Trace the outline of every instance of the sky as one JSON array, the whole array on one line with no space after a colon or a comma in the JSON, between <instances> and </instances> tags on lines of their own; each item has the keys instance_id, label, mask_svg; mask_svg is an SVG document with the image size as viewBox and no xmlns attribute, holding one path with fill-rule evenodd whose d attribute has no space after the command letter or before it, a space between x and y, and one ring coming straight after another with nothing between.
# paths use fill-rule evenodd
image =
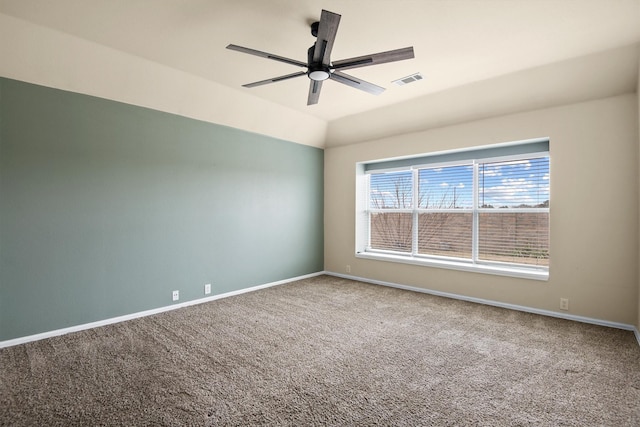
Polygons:
<instances>
[{"instance_id":1,"label":"sky","mask_svg":"<svg viewBox=\"0 0 640 427\"><path fill-rule=\"evenodd\" d=\"M479 206L503 207L536 206L549 200L549 157L502 162L480 163L478 172ZM455 166L419 169L418 199L420 208L473 208L473 165L469 164ZM371 174L370 208L411 208L411 197L412 191L411 170L385 173Z\"/></svg>"}]
</instances>

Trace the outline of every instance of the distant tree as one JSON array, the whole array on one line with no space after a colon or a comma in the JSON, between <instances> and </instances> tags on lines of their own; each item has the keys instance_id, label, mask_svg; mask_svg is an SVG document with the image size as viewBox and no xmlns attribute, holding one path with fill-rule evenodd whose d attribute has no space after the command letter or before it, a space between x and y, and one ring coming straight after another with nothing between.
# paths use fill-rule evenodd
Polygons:
<instances>
[{"instance_id":1,"label":"distant tree","mask_svg":"<svg viewBox=\"0 0 640 427\"><path fill-rule=\"evenodd\" d=\"M412 244L413 217L411 213L392 212L396 209L412 209L412 182L410 178L399 176L394 181L391 191L378 188L371 195L371 206L376 209L390 211L372 215L371 222L371 243L374 248L411 252ZM423 216L418 225L418 239L420 246L426 247L439 244L454 213L440 212ZM434 195L425 189L418 194L418 207L436 209L454 209L458 203L458 195L450 190Z\"/></svg>"},{"instance_id":2,"label":"distant tree","mask_svg":"<svg viewBox=\"0 0 640 427\"><path fill-rule=\"evenodd\" d=\"M389 210L389 212L379 213L373 214L371 218L371 244L374 248L401 251L411 251L412 227L412 223L411 214L406 213L392 212L397 209L412 209L412 182L410 177L403 176L399 176L394 179L391 190L385 185L382 189L379 185L374 192L371 192L371 206L376 209L383 210Z\"/></svg>"}]
</instances>

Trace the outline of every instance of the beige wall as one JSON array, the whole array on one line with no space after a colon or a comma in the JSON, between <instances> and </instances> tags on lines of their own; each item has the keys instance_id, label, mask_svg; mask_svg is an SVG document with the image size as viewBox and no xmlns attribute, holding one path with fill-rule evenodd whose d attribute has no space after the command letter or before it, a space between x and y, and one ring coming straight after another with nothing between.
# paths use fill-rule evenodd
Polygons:
<instances>
[{"instance_id":1,"label":"beige wall","mask_svg":"<svg viewBox=\"0 0 640 427\"><path fill-rule=\"evenodd\" d=\"M327 131L327 147L343 145L389 137L405 133L419 132L438 127L450 126L493 117L565 105L629 93L636 91L640 45L636 44L503 75L441 91L400 103L341 118L330 122ZM421 84L429 84L430 75ZM401 90L410 90L411 86L406 86Z\"/></svg>"},{"instance_id":2,"label":"beige wall","mask_svg":"<svg viewBox=\"0 0 640 427\"><path fill-rule=\"evenodd\" d=\"M325 149L325 270L346 274L346 265L352 266L350 275L559 312L559 298L570 298L570 314L632 325L638 320L638 243L639 227L638 216L640 183L638 179L638 102L634 93L599 100L505 116L351 145ZM551 175L551 218L550 277L548 282L361 259L354 257L355 209L355 162L528 139L550 137Z\"/></svg>"},{"instance_id":3,"label":"beige wall","mask_svg":"<svg viewBox=\"0 0 640 427\"><path fill-rule=\"evenodd\" d=\"M324 145L327 125L325 121L259 98L239 90L231 89L200 77L171 68L85 40L8 16L0 13L0 76L132 104L237 128L303 144L320 147Z\"/></svg>"}]
</instances>

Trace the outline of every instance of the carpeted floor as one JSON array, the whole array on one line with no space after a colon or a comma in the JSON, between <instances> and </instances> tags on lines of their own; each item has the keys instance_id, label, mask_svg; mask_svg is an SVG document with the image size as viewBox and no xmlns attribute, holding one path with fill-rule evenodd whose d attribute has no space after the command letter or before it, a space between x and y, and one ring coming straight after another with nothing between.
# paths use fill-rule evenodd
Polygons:
<instances>
[{"instance_id":1,"label":"carpeted floor","mask_svg":"<svg viewBox=\"0 0 640 427\"><path fill-rule=\"evenodd\" d=\"M10 426L98 425L133 426L303 425L518 426L640 426L640 348L632 332L595 326L361 283L328 276L318 277L152 316L0 350L0 424Z\"/></svg>"}]
</instances>

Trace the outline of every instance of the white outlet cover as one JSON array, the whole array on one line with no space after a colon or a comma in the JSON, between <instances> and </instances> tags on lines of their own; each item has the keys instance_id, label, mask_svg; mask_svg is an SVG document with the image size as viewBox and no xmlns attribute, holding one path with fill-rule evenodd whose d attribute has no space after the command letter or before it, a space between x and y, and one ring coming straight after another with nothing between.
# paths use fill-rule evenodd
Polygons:
<instances>
[{"instance_id":1,"label":"white outlet cover","mask_svg":"<svg viewBox=\"0 0 640 427\"><path fill-rule=\"evenodd\" d=\"M211 284L205 284L204 287L204 293L206 294L210 294L211 292Z\"/></svg>"},{"instance_id":2,"label":"white outlet cover","mask_svg":"<svg viewBox=\"0 0 640 427\"><path fill-rule=\"evenodd\" d=\"M172 296L173 301L175 301L179 300L179 291L175 290L177 291L173 291Z\"/></svg>"}]
</instances>

